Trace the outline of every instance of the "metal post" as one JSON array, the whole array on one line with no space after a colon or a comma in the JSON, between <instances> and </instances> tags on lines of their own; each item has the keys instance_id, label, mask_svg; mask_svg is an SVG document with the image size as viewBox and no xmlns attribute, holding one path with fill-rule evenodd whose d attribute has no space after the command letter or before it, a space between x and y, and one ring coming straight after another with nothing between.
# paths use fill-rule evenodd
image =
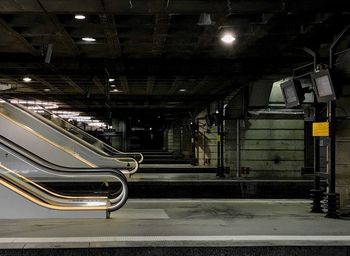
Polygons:
<instances>
[{"instance_id":1,"label":"metal post","mask_svg":"<svg viewBox=\"0 0 350 256\"><path fill-rule=\"evenodd\" d=\"M336 207L336 163L335 159L336 135L335 130L336 132L335 118L336 104L334 100L327 103L327 107L328 121L330 124L330 133L328 145L327 150L327 160L328 182L328 192L327 197L328 209L326 217L333 218L339 218Z\"/></svg>"},{"instance_id":2,"label":"metal post","mask_svg":"<svg viewBox=\"0 0 350 256\"><path fill-rule=\"evenodd\" d=\"M311 212L316 213L323 213L322 205L321 202L323 199L323 192L320 187L320 144L319 137L314 136L314 141L314 187L311 191L311 196L313 201L312 205ZM314 117L314 121L317 122L319 119L319 108L315 99Z\"/></svg>"},{"instance_id":3,"label":"metal post","mask_svg":"<svg viewBox=\"0 0 350 256\"><path fill-rule=\"evenodd\" d=\"M236 176L239 177L240 177L240 121L238 118L236 121Z\"/></svg>"},{"instance_id":4,"label":"metal post","mask_svg":"<svg viewBox=\"0 0 350 256\"><path fill-rule=\"evenodd\" d=\"M220 135L221 134L220 139L221 151L220 149L221 157L221 163L222 175L224 176L224 143L224 104L222 100L220 103L220 113L221 127L220 125L221 129Z\"/></svg>"}]
</instances>

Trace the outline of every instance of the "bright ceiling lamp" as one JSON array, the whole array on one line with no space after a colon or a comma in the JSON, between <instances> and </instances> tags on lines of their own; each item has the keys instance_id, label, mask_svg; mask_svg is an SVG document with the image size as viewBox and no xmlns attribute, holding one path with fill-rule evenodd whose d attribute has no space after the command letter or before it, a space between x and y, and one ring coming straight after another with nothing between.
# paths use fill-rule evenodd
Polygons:
<instances>
[{"instance_id":1,"label":"bright ceiling lamp","mask_svg":"<svg viewBox=\"0 0 350 256\"><path fill-rule=\"evenodd\" d=\"M83 37L82 40L86 42L94 42L97 40L95 38L89 37Z\"/></svg>"},{"instance_id":2,"label":"bright ceiling lamp","mask_svg":"<svg viewBox=\"0 0 350 256\"><path fill-rule=\"evenodd\" d=\"M80 14L76 14L75 17L75 19L79 20L83 20L87 17L84 15Z\"/></svg>"},{"instance_id":3,"label":"bright ceiling lamp","mask_svg":"<svg viewBox=\"0 0 350 256\"><path fill-rule=\"evenodd\" d=\"M31 82L33 80L29 77L27 76L23 78L23 81L27 83Z\"/></svg>"},{"instance_id":4,"label":"bright ceiling lamp","mask_svg":"<svg viewBox=\"0 0 350 256\"><path fill-rule=\"evenodd\" d=\"M227 32L223 34L221 38L221 41L225 43L226 44L232 44L236 39L234 35L232 34L234 33L228 32Z\"/></svg>"},{"instance_id":5,"label":"bright ceiling lamp","mask_svg":"<svg viewBox=\"0 0 350 256\"><path fill-rule=\"evenodd\" d=\"M108 81L110 82L114 82L116 80L113 78L109 78Z\"/></svg>"}]
</instances>

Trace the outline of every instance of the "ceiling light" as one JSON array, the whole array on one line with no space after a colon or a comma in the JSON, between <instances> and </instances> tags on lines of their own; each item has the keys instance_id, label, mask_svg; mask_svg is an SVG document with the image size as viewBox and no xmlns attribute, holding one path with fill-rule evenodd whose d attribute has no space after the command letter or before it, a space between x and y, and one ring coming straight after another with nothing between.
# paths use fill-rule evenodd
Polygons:
<instances>
[{"instance_id":1,"label":"ceiling light","mask_svg":"<svg viewBox=\"0 0 350 256\"><path fill-rule=\"evenodd\" d=\"M234 43L232 42L236 40L236 39L232 33L226 33L221 37L221 41L222 41L227 44L229 44Z\"/></svg>"},{"instance_id":2,"label":"ceiling light","mask_svg":"<svg viewBox=\"0 0 350 256\"><path fill-rule=\"evenodd\" d=\"M114 82L116 80L113 78L109 78L108 81L110 82Z\"/></svg>"},{"instance_id":3,"label":"ceiling light","mask_svg":"<svg viewBox=\"0 0 350 256\"><path fill-rule=\"evenodd\" d=\"M75 19L79 20L83 20L87 17L84 15L80 14L76 14L75 17Z\"/></svg>"},{"instance_id":4,"label":"ceiling light","mask_svg":"<svg viewBox=\"0 0 350 256\"><path fill-rule=\"evenodd\" d=\"M94 42L97 40L95 38L89 37L83 37L82 40L88 42Z\"/></svg>"},{"instance_id":5,"label":"ceiling light","mask_svg":"<svg viewBox=\"0 0 350 256\"><path fill-rule=\"evenodd\" d=\"M117 85L113 84L109 86L112 88L115 88L116 86Z\"/></svg>"},{"instance_id":6,"label":"ceiling light","mask_svg":"<svg viewBox=\"0 0 350 256\"><path fill-rule=\"evenodd\" d=\"M46 92L50 92L52 90L49 88L45 88L44 91Z\"/></svg>"},{"instance_id":7,"label":"ceiling light","mask_svg":"<svg viewBox=\"0 0 350 256\"><path fill-rule=\"evenodd\" d=\"M24 77L23 80L24 82L28 82L27 83L32 81L33 80L29 77Z\"/></svg>"},{"instance_id":8,"label":"ceiling light","mask_svg":"<svg viewBox=\"0 0 350 256\"><path fill-rule=\"evenodd\" d=\"M186 92L187 90L183 88L178 90L181 92Z\"/></svg>"},{"instance_id":9,"label":"ceiling light","mask_svg":"<svg viewBox=\"0 0 350 256\"><path fill-rule=\"evenodd\" d=\"M201 13L197 25L202 26L206 26L213 25L213 23L211 19L211 15L208 13Z\"/></svg>"},{"instance_id":10,"label":"ceiling light","mask_svg":"<svg viewBox=\"0 0 350 256\"><path fill-rule=\"evenodd\" d=\"M113 89L112 92L123 92L118 89Z\"/></svg>"}]
</instances>

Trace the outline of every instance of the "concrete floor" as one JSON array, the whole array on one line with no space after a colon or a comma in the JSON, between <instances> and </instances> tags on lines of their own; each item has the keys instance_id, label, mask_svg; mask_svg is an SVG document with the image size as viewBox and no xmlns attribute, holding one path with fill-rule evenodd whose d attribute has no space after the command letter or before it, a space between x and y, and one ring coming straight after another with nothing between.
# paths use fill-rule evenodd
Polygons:
<instances>
[{"instance_id":1,"label":"concrete floor","mask_svg":"<svg viewBox=\"0 0 350 256\"><path fill-rule=\"evenodd\" d=\"M58 248L85 247L158 246L202 246L265 245L350 245L350 221L324 218L322 214L309 214L310 201L284 200L159 200L154 200L130 200L124 208L112 214L111 219L101 220L54 220L0 220L0 248Z\"/></svg>"}]
</instances>

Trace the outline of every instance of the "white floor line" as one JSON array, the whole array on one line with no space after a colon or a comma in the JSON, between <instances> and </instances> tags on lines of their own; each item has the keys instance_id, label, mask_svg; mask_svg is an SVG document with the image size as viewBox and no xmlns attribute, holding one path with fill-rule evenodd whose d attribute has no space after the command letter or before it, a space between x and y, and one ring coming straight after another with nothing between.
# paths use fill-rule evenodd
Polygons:
<instances>
[{"instance_id":1,"label":"white floor line","mask_svg":"<svg viewBox=\"0 0 350 256\"><path fill-rule=\"evenodd\" d=\"M125 236L103 237L54 237L12 238L0 238L0 244L7 243L62 243L103 242L177 242L189 242L194 241L200 242L221 241L244 242L284 242L324 242L350 242L350 236L291 236L287 235L283 236L256 235L246 236Z\"/></svg>"},{"instance_id":2,"label":"white floor line","mask_svg":"<svg viewBox=\"0 0 350 256\"><path fill-rule=\"evenodd\" d=\"M287 204L310 204L311 200L288 199L130 199L129 198L128 203L170 203L168 202L175 203L260 203L267 204L265 203Z\"/></svg>"}]
</instances>

